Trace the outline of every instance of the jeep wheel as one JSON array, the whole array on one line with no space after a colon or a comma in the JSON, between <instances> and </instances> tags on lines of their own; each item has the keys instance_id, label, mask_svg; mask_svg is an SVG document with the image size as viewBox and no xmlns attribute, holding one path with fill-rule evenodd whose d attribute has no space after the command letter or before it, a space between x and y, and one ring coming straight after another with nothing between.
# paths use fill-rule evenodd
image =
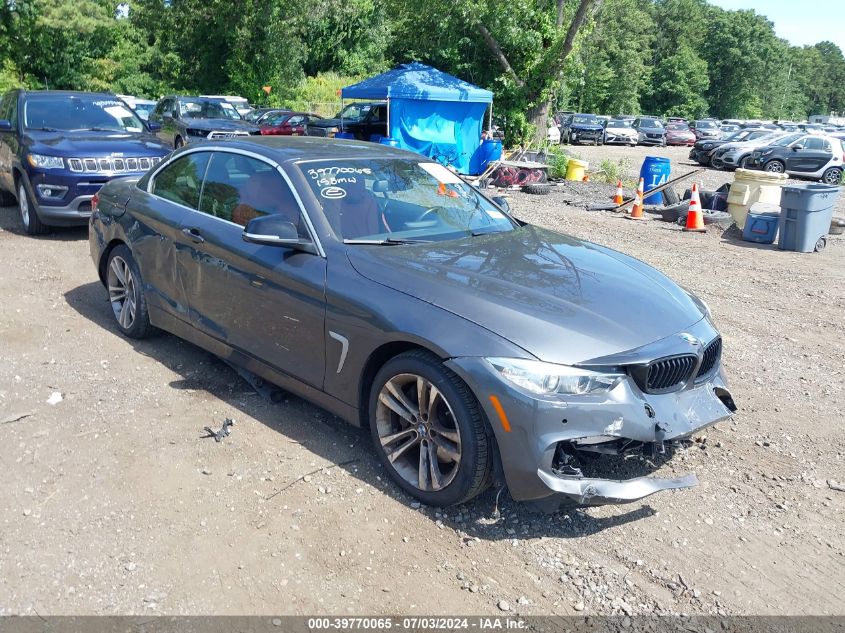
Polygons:
<instances>
[{"instance_id":1,"label":"jeep wheel","mask_svg":"<svg viewBox=\"0 0 845 633\"><path fill-rule=\"evenodd\" d=\"M31 201L22 178L18 181L18 200L19 214L24 231L29 235L42 235L50 232L50 227L41 221L37 211L36 205Z\"/></svg>"}]
</instances>

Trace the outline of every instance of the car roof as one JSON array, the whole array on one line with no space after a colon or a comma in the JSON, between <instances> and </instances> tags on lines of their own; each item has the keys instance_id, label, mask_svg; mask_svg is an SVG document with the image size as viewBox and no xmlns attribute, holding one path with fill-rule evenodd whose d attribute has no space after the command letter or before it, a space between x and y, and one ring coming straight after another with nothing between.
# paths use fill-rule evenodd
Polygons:
<instances>
[{"instance_id":1,"label":"car roof","mask_svg":"<svg viewBox=\"0 0 845 633\"><path fill-rule=\"evenodd\" d=\"M67 90L36 90L20 89L21 94L34 95L57 96L101 96L118 97L114 93L106 92L75 91Z\"/></svg>"},{"instance_id":2,"label":"car roof","mask_svg":"<svg viewBox=\"0 0 845 633\"><path fill-rule=\"evenodd\" d=\"M250 137L226 139L225 141L211 141L190 145L190 147L196 149L204 145L222 149L229 148L252 152L273 160L279 163L307 160L394 158L414 158L425 160L423 156L409 151L371 142L353 140L331 139L304 136L296 137L264 136L250 136Z\"/></svg>"}]
</instances>

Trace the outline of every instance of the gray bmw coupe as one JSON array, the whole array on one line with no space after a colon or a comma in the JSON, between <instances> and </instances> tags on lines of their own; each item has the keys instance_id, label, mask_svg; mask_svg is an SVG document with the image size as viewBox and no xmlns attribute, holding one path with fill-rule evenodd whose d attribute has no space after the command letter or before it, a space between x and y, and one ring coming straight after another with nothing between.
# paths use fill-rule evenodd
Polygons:
<instances>
[{"instance_id":1,"label":"gray bmw coupe","mask_svg":"<svg viewBox=\"0 0 845 633\"><path fill-rule=\"evenodd\" d=\"M266 137L203 143L175 152L141 179L111 180L98 194L90 225L90 250L121 333L138 338L165 329L370 431L377 455L400 487L424 503L443 506L471 500L500 476L515 500L595 504L633 501L660 490L695 485L695 475L672 479L641 477L621 481L588 477L589 457L661 448L729 416L735 408L721 369L721 339L704 304L655 269L616 251L515 220L501 199L490 200L447 169L419 155L371 143L305 138Z\"/></svg>"}]
</instances>

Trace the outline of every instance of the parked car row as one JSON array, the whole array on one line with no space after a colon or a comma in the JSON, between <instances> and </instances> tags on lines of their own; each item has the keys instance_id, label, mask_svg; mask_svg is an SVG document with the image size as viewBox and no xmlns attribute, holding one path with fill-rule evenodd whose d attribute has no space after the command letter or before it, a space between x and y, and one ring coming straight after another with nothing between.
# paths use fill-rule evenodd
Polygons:
<instances>
[{"instance_id":1,"label":"parked car row","mask_svg":"<svg viewBox=\"0 0 845 633\"><path fill-rule=\"evenodd\" d=\"M763 128L741 129L725 140L698 140L691 150L689 157L700 164L720 169L750 168L820 180L827 184L839 184L845 169L845 147L843 138L817 133L775 131Z\"/></svg>"}]
</instances>

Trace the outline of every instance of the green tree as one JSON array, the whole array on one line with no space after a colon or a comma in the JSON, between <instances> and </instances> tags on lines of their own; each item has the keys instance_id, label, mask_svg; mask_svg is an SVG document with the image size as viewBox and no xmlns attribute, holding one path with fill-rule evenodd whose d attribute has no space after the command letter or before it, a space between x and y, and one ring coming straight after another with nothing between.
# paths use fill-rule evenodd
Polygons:
<instances>
[{"instance_id":1,"label":"green tree","mask_svg":"<svg viewBox=\"0 0 845 633\"><path fill-rule=\"evenodd\" d=\"M582 46L577 57L581 59L584 67L583 80L578 109L582 111L618 114L640 112L640 96L645 92L651 81L651 49L654 39L654 24L650 15L638 0L605 0L596 16L595 27L592 31L584 33Z\"/></svg>"},{"instance_id":2,"label":"green tree","mask_svg":"<svg viewBox=\"0 0 845 633\"><path fill-rule=\"evenodd\" d=\"M709 82L706 62L696 55L690 46L682 44L675 53L662 59L654 70L654 74L660 81L656 80L650 96L650 113L671 116L678 116L690 119L700 118L707 113L708 107L706 99L702 96L706 90Z\"/></svg>"}]
</instances>

